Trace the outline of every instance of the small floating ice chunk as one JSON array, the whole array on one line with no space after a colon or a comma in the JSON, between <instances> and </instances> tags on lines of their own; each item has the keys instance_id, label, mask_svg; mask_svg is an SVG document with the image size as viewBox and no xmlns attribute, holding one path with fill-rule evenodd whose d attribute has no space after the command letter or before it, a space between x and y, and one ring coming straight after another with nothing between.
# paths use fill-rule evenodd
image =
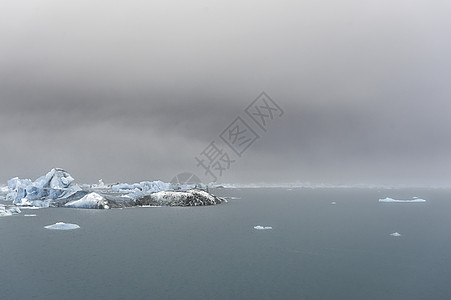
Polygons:
<instances>
[{"instance_id":1,"label":"small floating ice chunk","mask_svg":"<svg viewBox=\"0 0 451 300\"><path fill-rule=\"evenodd\" d=\"M25 217L34 217L37 215L35 214L24 214Z\"/></svg>"},{"instance_id":2,"label":"small floating ice chunk","mask_svg":"<svg viewBox=\"0 0 451 300\"><path fill-rule=\"evenodd\" d=\"M395 237L399 237L402 235L400 233L396 232L392 233L389 235Z\"/></svg>"},{"instance_id":3,"label":"small floating ice chunk","mask_svg":"<svg viewBox=\"0 0 451 300\"><path fill-rule=\"evenodd\" d=\"M336 205L338 203L334 202L331 202L332 205Z\"/></svg>"},{"instance_id":4,"label":"small floating ice chunk","mask_svg":"<svg viewBox=\"0 0 451 300\"><path fill-rule=\"evenodd\" d=\"M7 210L13 214L20 214L21 212L22 211L18 208L20 207L11 207Z\"/></svg>"},{"instance_id":5,"label":"small floating ice chunk","mask_svg":"<svg viewBox=\"0 0 451 300\"><path fill-rule=\"evenodd\" d=\"M395 199L387 197L388 198L380 199L379 198L379 202L390 203L418 203L427 202L425 201L427 200L414 197L414 198L409 200L407 199Z\"/></svg>"},{"instance_id":6,"label":"small floating ice chunk","mask_svg":"<svg viewBox=\"0 0 451 300\"><path fill-rule=\"evenodd\" d=\"M79 225L75 224L66 223L62 222L57 222L57 223L50 225L44 226L44 228L54 230L68 230L79 229L80 227Z\"/></svg>"},{"instance_id":7,"label":"small floating ice chunk","mask_svg":"<svg viewBox=\"0 0 451 300\"><path fill-rule=\"evenodd\" d=\"M273 229L273 228L269 226L264 226L258 225L253 227L255 228L253 229L260 230L269 230Z\"/></svg>"}]
</instances>

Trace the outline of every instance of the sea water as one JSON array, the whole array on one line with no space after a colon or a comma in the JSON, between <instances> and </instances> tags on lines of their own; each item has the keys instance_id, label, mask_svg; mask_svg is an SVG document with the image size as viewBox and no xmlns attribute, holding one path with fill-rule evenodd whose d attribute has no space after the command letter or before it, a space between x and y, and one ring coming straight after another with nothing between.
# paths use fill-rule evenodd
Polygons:
<instances>
[{"instance_id":1,"label":"sea water","mask_svg":"<svg viewBox=\"0 0 451 300\"><path fill-rule=\"evenodd\" d=\"M451 191L438 189L415 190L268 188L249 189L217 189L212 192L218 195L230 197L228 203L207 207L170 207L99 210L58 208L52 208L29 211L23 210L21 214L0 218L0 299L272 299L451 299ZM423 203L379 203L378 199L389 197L403 199L415 197L428 200ZM59 221L79 225L80 229L61 231L43 228ZM255 229L256 225L267 229L263 230Z\"/></svg>"}]
</instances>

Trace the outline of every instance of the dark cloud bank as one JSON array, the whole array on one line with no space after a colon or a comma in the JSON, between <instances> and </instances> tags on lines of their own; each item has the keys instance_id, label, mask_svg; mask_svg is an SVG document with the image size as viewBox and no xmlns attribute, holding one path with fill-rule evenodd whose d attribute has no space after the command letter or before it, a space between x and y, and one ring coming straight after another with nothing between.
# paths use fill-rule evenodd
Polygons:
<instances>
[{"instance_id":1,"label":"dark cloud bank","mask_svg":"<svg viewBox=\"0 0 451 300\"><path fill-rule=\"evenodd\" d=\"M162 179L169 180L178 173L188 171L203 175L194 158L228 126L261 91L266 91L284 110L284 115L270 124L266 133L258 131L261 136L219 179L223 182L301 182L448 185L451 179L450 92L449 78L451 74L449 20L445 13L451 7L447 2L400 1L396 2L380 1L372 4L353 1L318 3L314 1L277 3L272 1L218 2L197 1L189 4L179 1L129 3L121 0L110 3L81 1L62 4L57 1L21 1L1 4L0 20L0 123L2 130L0 145L0 183L14 176L35 178L56 166L65 168L80 182L94 182L101 178L106 182Z\"/></svg>"}]
</instances>

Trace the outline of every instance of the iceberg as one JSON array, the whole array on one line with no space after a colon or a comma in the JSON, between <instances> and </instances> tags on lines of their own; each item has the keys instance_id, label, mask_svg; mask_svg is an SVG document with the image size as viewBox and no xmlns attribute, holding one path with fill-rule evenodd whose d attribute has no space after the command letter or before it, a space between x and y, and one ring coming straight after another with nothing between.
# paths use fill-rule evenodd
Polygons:
<instances>
[{"instance_id":1,"label":"iceberg","mask_svg":"<svg viewBox=\"0 0 451 300\"><path fill-rule=\"evenodd\" d=\"M75 224L66 223L62 222L57 222L57 223L50 225L44 226L45 229L58 230L68 230L79 229L80 227L79 225Z\"/></svg>"},{"instance_id":2,"label":"iceberg","mask_svg":"<svg viewBox=\"0 0 451 300\"><path fill-rule=\"evenodd\" d=\"M7 193L9 189L8 190L8 186L0 186L0 193Z\"/></svg>"},{"instance_id":3,"label":"iceberg","mask_svg":"<svg viewBox=\"0 0 451 300\"><path fill-rule=\"evenodd\" d=\"M12 215L21 213L21 210L17 207L7 207L3 205L0 204L0 217L6 216L10 216Z\"/></svg>"},{"instance_id":4,"label":"iceberg","mask_svg":"<svg viewBox=\"0 0 451 300\"><path fill-rule=\"evenodd\" d=\"M25 197L26 193L26 187L32 184L32 181L29 179L20 179L17 177L10 179L7 184L8 184L8 193L6 196L6 200L11 201L16 201L17 199L21 199Z\"/></svg>"},{"instance_id":5,"label":"iceberg","mask_svg":"<svg viewBox=\"0 0 451 300\"><path fill-rule=\"evenodd\" d=\"M389 235L395 237L399 237L402 235L400 233L396 232L392 233Z\"/></svg>"},{"instance_id":6,"label":"iceberg","mask_svg":"<svg viewBox=\"0 0 451 300\"><path fill-rule=\"evenodd\" d=\"M405 199L400 200L391 198L386 197L388 198L380 199L379 198L379 202L390 203L419 203L426 202L426 200L415 197L413 199L409 200L403 200Z\"/></svg>"},{"instance_id":7,"label":"iceberg","mask_svg":"<svg viewBox=\"0 0 451 300\"><path fill-rule=\"evenodd\" d=\"M13 178L8 181L8 189L9 191L6 198L18 206L29 206L48 207L53 199L54 200L73 194L78 190L76 185L71 189L71 185L74 180L71 175L64 170L59 168L54 168L45 175L40 177L33 182L29 179L20 179L17 177Z\"/></svg>"},{"instance_id":8,"label":"iceberg","mask_svg":"<svg viewBox=\"0 0 451 300\"><path fill-rule=\"evenodd\" d=\"M253 227L255 228L253 229L260 230L270 230L274 229L270 226L264 226L258 225Z\"/></svg>"},{"instance_id":9,"label":"iceberg","mask_svg":"<svg viewBox=\"0 0 451 300\"><path fill-rule=\"evenodd\" d=\"M102 179L101 178L98 182L98 184L94 184L93 183L92 188L99 189L106 189L110 187L104 183Z\"/></svg>"},{"instance_id":10,"label":"iceberg","mask_svg":"<svg viewBox=\"0 0 451 300\"><path fill-rule=\"evenodd\" d=\"M131 198L137 198L154 193L165 191L172 189L172 183L167 183L160 181L143 181L143 182L131 184L124 183L120 183L112 186L112 191L118 193L126 193Z\"/></svg>"},{"instance_id":11,"label":"iceberg","mask_svg":"<svg viewBox=\"0 0 451 300\"><path fill-rule=\"evenodd\" d=\"M71 201L63 205L66 207L77 208L103 209L109 209L109 207L108 202L106 198L98 194L98 193L93 192L86 195L82 198L78 200Z\"/></svg>"}]
</instances>

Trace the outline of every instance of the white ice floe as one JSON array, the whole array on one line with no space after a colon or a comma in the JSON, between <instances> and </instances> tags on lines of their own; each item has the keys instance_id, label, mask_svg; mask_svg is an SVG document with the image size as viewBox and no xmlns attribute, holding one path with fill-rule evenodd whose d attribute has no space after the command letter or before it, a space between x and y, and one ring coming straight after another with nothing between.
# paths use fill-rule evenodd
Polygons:
<instances>
[{"instance_id":1,"label":"white ice floe","mask_svg":"<svg viewBox=\"0 0 451 300\"><path fill-rule=\"evenodd\" d=\"M338 203L334 202L331 202L332 205L336 205Z\"/></svg>"},{"instance_id":2,"label":"white ice floe","mask_svg":"<svg viewBox=\"0 0 451 300\"><path fill-rule=\"evenodd\" d=\"M78 200L72 201L69 202L64 205L65 207L78 208L100 209L109 209L108 202L104 197L94 192L93 192L86 195L82 198Z\"/></svg>"},{"instance_id":3,"label":"white ice floe","mask_svg":"<svg viewBox=\"0 0 451 300\"><path fill-rule=\"evenodd\" d=\"M389 235L395 237L399 237L402 235L400 233L396 232L392 233Z\"/></svg>"},{"instance_id":4,"label":"white ice floe","mask_svg":"<svg viewBox=\"0 0 451 300\"><path fill-rule=\"evenodd\" d=\"M379 199L379 202L390 203L419 203L426 202L426 200L415 197L412 199L398 199L388 198L388 197L383 199Z\"/></svg>"},{"instance_id":5,"label":"white ice floe","mask_svg":"<svg viewBox=\"0 0 451 300\"><path fill-rule=\"evenodd\" d=\"M25 217L34 217L37 215L35 214L24 214Z\"/></svg>"},{"instance_id":6,"label":"white ice floe","mask_svg":"<svg viewBox=\"0 0 451 300\"><path fill-rule=\"evenodd\" d=\"M269 230L273 229L273 228L269 226L264 226L258 225L253 227L255 228L253 229L260 230Z\"/></svg>"},{"instance_id":7,"label":"white ice floe","mask_svg":"<svg viewBox=\"0 0 451 300\"><path fill-rule=\"evenodd\" d=\"M57 222L57 223L50 225L44 226L44 228L54 230L68 230L79 229L80 227L79 225L75 224L66 223L62 222Z\"/></svg>"}]
</instances>

